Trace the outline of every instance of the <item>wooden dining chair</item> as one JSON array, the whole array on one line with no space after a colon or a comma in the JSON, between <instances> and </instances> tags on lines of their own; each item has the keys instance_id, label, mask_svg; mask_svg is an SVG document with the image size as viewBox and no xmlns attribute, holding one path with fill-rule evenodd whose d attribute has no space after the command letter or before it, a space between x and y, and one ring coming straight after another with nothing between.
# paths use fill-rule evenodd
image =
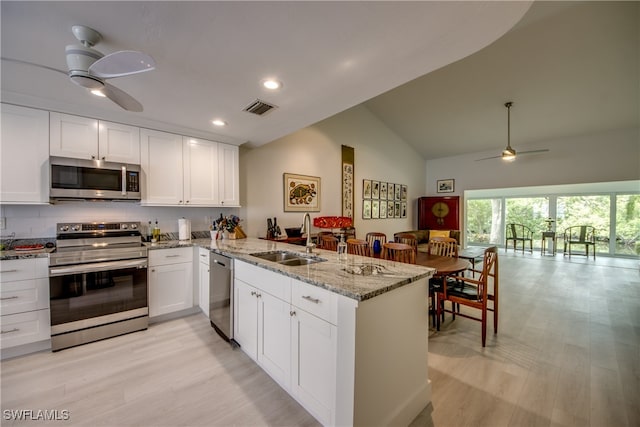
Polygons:
<instances>
[{"instance_id":1,"label":"wooden dining chair","mask_svg":"<svg viewBox=\"0 0 640 427\"><path fill-rule=\"evenodd\" d=\"M323 236L332 236L333 238L333 233L329 231L321 231L317 233L316 238L316 247L322 249L323 247Z\"/></svg>"},{"instance_id":2,"label":"wooden dining chair","mask_svg":"<svg viewBox=\"0 0 640 427\"><path fill-rule=\"evenodd\" d=\"M517 249L517 245L519 242L522 246L522 252L524 255L525 246L528 242L530 252L533 253L532 243L533 239L533 235L532 230L528 227L522 224L511 223L506 225L505 242L505 253L508 249L509 241L513 241L514 253Z\"/></svg>"},{"instance_id":3,"label":"wooden dining chair","mask_svg":"<svg viewBox=\"0 0 640 427\"><path fill-rule=\"evenodd\" d=\"M366 240L358 239L347 239L346 244L347 242L347 253L356 255L365 256L370 256L370 250L368 242Z\"/></svg>"},{"instance_id":4,"label":"wooden dining chair","mask_svg":"<svg viewBox=\"0 0 640 427\"><path fill-rule=\"evenodd\" d=\"M331 235L325 235L321 236L322 249L333 251L337 251L338 242L337 238Z\"/></svg>"},{"instance_id":5,"label":"wooden dining chair","mask_svg":"<svg viewBox=\"0 0 640 427\"><path fill-rule=\"evenodd\" d=\"M412 246L406 244L393 242L395 243L387 243L383 244L382 257L383 259L412 264L416 264L416 252Z\"/></svg>"},{"instance_id":6,"label":"wooden dining chair","mask_svg":"<svg viewBox=\"0 0 640 427\"><path fill-rule=\"evenodd\" d=\"M399 243L410 245L417 253L418 243L417 239L415 235L411 233L398 233L394 234L394 242Z\"/></svg>"},{"instance_id":7,"label":"wooden dining chair","mask_svg":"<svg viewBox=\"0 0 640 427\"><path fill-rule=\"evenodd\" d=\"M564 230L563 241L564 239L564 247L563 256L568 254L570 258L572 254L571 249L573 245L584 245L586 257L589 258L589 248L592 247L594 261L596 256L595 251L595 238L596 234L594 226L581 225L579 226L575 226L569 227Z\"/></svg>"},{"instance_id":8,"label":"wooden dining chair","mask_svg":"<svg viewBox=\"0 0 640 427\"><path fill-rule=\"evenodd\" d=\"M428 245L428 253L432 255L446 256L451 257L458 257L458 246L456 238L444 237L435 237L430 239Z\"/></svg>"},{"instance_id":9,"label":"wooden dining chair","mask_svg":"<svg viewBox=\"0 0 640 427\"><path fill-rule=\"evenodd\" d=\"M368 243L373 256L375 245L375 241L379 242L380 251L382 250L382 246L387 242L387 239L386 234L379 232L370 232L366 234L365 239Z\"/></svg>"},{"instance_id":10,"label":"wooden dining chair","mask_svg":"<svg viewBox=\"0 0 640 427\"><path fill-rule=\"evenodd\" d=\"M498 312L499 302L498 297L499 293L498 256L497 248L493 246L484 250L483 267L478 278L474 278L459 276L449 276L444 286L437 290L437 317L440 318L441 311L448 311L459 316L479 321L481 322L482 346L485 348L488 310L493 312L494 334L498 333ZM453 308L455 304L475 309L480 310L480 317L473 316L463 311L455 312ZM446 310L444 304L447 300L452 302L452 310Z\"/></svg>"},{"instance_id":11,"label":"wooden dining chair","mask_svg":"<svg viewBox=\"0 0 640 427\"><path fill-rule=\"evenodd\" d=\"M430 255L434 255L457 258L458 256L458 244L456 238L446 237L434 237L429 240L427 253ZM442 286L446 285L447 276L436 272L433 277L429 279L429 296L431 303L430 312L432 316L434 326L437 326L440 318L436 316L437 292ZM442 321L444 321L444 311L441 313L442 317Z\"/></svg>"}]
</instances>

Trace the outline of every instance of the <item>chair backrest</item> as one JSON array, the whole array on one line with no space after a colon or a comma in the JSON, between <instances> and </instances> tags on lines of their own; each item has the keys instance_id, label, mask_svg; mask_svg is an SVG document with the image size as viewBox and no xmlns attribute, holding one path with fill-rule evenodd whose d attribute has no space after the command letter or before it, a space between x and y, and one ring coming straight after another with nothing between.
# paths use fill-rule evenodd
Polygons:
<instances>
[{"instance_id":1,"label":"chair backrest","mask_svg":"<svg viewBox=\"0 0 640 427\"><path fill-rule=\"evenodd\" d=\"M417 252L418 243L417 239L415 235L411 233L396 233L394 236L394 242L406 244L412 247Z\"/></svg>"},{"instance_id":2,"label":"chair backrest","mask_svg":"<svg viewBox=\"0 0 640 427\"><path fill-rule=\"evenodd\" d=\"M387 242L387 239L386 234L379 232L369 232L368 234L367 232L365 239L368 243L371 248L373 247L373 242L376 240L380 241L381 246L382 245Z\"/></svg>"},{"instance_id":3,"label":"chair backrest","mask_svg":"<svg viewBox=\"0 0 640 427\"><path fill-rule=\"evenodd\" d=\"M444 237L435 237L430 240L428 246L428 253L434 255L444 256L451 257L458 257L458 246L456 238Z\"/></svg>"},{"instance_id":4,"label":"chair backrest","mask_svg":"<svg viewBox=\"0 0 640 427\"><path fill-rule=\"evenodd\" d=\"M583 225L578 226L574 226L566 228L564 232L564 240L568 242L569 241L576 243L582 242L595 243L595 229L593 226Z\"/></svg>"},{"instance_id":5,"label":"chair backrest","mask_svg":"<svg viewBox=\"0 0 640 427\"><path fill-rule=\"evenodd\" d=\"M498 253L496 245L485 249L483 259L483 267L479 279L478 295L485 299L489 291L490 278L493 283L493 293L496 294L498 287Z\"/></svg>"},{"instance_id":6,"label":"chair backrest","mask_svg":"<svg viewBox=\"0 0 640 427\"><path fill-rule=\"evenodd\" d=\"M350 254L365 256L370 256L370 250L368 242L366 240L358 239L347 239L346 244L347 242L347 253Z\"/></svg>"},{"instance_id":7,"label":"chair backrest","mask_svg":"<svg viewBox=\"0 0 640 427\"><path fill-rule=\"evenodd\" d=\"M316 237L317 245L318 248L323 248L323 236L332 236L333 238L333 233L328 231L321 231L319 232L318 232Z\"/></svg>"},{"instance_id":8,"label":"chair backrest","mask_svg":"<svg viewBox=\"0 0 640 427\"><path fill-rule=\"evenodd\" d=\"M328 250L337 251L338 241L339 240L335 237L330 235L325 235L321 236L321 241L322 245L321 248L324 249Z\"/></svg>"},{"instance_id":9,"label":"chair backrest","mask_svg":"<svg viewBox=\"0 0 640 427\"><path fill-rule=\"evenodd\" d=\"M383 246L383 259L406 263L415 264L416 260L416 252L412 246L406 244L393 242L395 243L385 243Z\"/></svg>"},{"instance_id":10,"label":"chair backrest","mask_svg":"<svg viewBox=\"0 0 640 427\"><path fill-rule=\"evenodd\" d=\"M531 229L527 226L523 224L510 223L506 225L506 237L509 239L517 238L515 239L521 239L523 238L528 239L532 238L532 233Z\"/></svg>"}]
</instances>

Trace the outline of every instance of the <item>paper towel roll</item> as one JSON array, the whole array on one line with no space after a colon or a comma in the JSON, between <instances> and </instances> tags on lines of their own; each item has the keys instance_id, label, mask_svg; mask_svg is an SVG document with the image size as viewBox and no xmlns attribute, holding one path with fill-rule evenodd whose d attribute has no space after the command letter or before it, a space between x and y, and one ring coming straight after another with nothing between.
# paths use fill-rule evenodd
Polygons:
<instances>
[{"instance_id":1,"label":"paper towel roll","mask_svg":"<svg viewBox=\"0 0 640 427\"><path fill-rule=\"evenodd\" d=\"M179 240L190 240L191 238L191 227L190 220L189 220L182 218L183 219L179 219Z\"/></svg>"}]
</instances>

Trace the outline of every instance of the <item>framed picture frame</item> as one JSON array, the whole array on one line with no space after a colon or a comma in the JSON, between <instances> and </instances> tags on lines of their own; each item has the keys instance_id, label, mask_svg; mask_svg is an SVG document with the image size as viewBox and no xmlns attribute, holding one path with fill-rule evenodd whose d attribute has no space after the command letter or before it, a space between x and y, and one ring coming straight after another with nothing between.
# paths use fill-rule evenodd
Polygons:
<instances>
[{"instance_id":1,"label":"framed picture frame","mask_svg":"<svg viewBox=\"0 0 640 427\"><path fill-rule=\"evenodd\" d=\"M393 216L396 218L401 218L401 202L397 201L393 203L395 203L394 212L395 215Z\"/></svg>"},{"instance_id":2,"label":"framed picture frame","mask_svg":"<svg viewBox=\"0 0 640 427\"><path fill-rule=\"evenodd\" d=\"M372 181L372 189L371 198L374 199L379 199L379 194L380 182L378 181Z\"/></svg>"},{"instance_id":3,"label":"framed picture frame","mask_svg":"<svg viewBox=\"0 0 640 427\"><path fill-rule=\"evenodd\" d=\"M385 182L381 182L380 185L380 200L382 200L386 201L387 199L387 183Z\"/></svg>"},{"instance_id":4,"label":"framed picture frame","mask_svg":"<svg viewBox=\"0 0 640 427\"><path fill-rule=\"evenodd\" d=\"M363 198L366 199L370 199L372 195L372 185L371 180L365 179L363 179Z\"/></svg>"},{"instance_id":5,"label":"framed picture frame","mask_svg":"<svg viewBox=\"0 0 640 427\"><path fill-rule=\"evenodd\" d=\"M395 190L394 195L394 200L399 201L401 198L401 191L402 189L400 184L395 184L394 187Z\"/></svg>"},{"instance_id":6,"label":"framed picture frame","mask_svg":"<svg viewBox=\"0 0 640 427\"><path fill-rule=\"evenodd\" d=\"M371 200L363 200L363 204L362 215L363 219L371 219Z\"/></svg>"},{"instance_id":7,"label":"framed picture frame","mask_svg":"<svg viewBox=\"0 0 640 427\"><path fill-rule=\"evenodd\" d=\"M379 218L382 219L386 219L387 217L387 200L380 200L379 213Z\"/></svg>"},{"instance_id":8,"label":"framed picture frame","mask_svg":"<svg viewBox=\"0 0 640 427\"><path fill-rule=\"evenodd\" d=\"M401 199L402 201L406 201L407 199L408 188L407 185L402 185L401 188Z\"/></svg>"},{"instance_id":9,"label":"framed picture frame","mask_svg":"<svg viewBox=\"0 0 640 427\"><path fill-rule=\"evenodd\" d=\"M403 201L402 203L401 201L401 218L406 218L407 216L407 202Z\"/></svg>"},{"instance_id":10,"label":"framed picture frame","mask_svg":"<svg viewBox=\"0 0 640 427\"><path fill-rule=\"evenodd\" d=\"M387 203L387 218L393 218L395 217L394 210L395 204L393 200L388 200Z\"/></svg>"},{"instance_id":11,"label":"framed picture frame","mask_svg":"<svg viewBox=\"0 0 640 427\"><path fill-rule=\"evenodd\" d=\"M283 173L283 180L284 212L320 212L320 184L321 178L312 176L301 175L289 173Z\"/></svg>"},{"instance_id":12,"label":"framed picture frame","mask_svg":"<svg viewBox=\"0 0 640 427\"><path fill-rule=\"evenodd\" d=\"M372 200L371 213L371 218L374 219L378 219L379 217L379 211L380 201L378 200Z\"/></svg>"},{"instance_id":13,"label":"framed picture frame","mask_svg":"<svg viewBox=\"0 0 640 427\"><path fill-rule=\"evenodd\" d=\"M454 179L447 179L443 180L437 180L437 193L450 193L454 192Z\"/></svg>"}]
</instances>

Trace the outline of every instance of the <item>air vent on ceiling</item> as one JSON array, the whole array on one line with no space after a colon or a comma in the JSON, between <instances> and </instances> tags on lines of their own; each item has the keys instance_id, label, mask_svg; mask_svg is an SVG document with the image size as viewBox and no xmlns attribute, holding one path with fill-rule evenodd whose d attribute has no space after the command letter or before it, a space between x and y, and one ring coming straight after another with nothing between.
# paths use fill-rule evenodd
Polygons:
<instances>
[{"instance_id":1,"label":"air vent on ceiling","mask_svg":"<svg viewBox=\"0 0 640 427\"><path fill-rule=\"evenodd\" d=\"M258 99L252 103L243 110L244 111L252 113L258 115L263 115L272 110L278 107L277 106L269 104Z\"/></svg>"}]
</instances>

